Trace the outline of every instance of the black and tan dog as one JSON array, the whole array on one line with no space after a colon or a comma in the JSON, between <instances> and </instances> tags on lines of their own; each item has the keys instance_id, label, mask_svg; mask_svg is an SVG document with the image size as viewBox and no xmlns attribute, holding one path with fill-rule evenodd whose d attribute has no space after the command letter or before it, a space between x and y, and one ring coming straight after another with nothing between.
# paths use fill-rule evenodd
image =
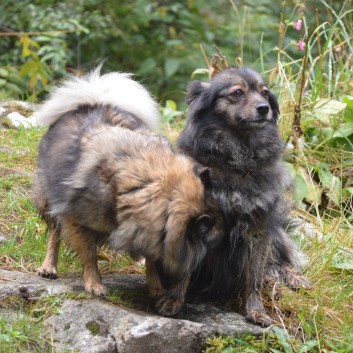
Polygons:
<instances>
[{"instance_id":1,"label":"black and tan dog","mask_svg":"<svg viewBox=\"0 0 353 353\"><path fill-rule=\"evenodd\" d=\"M208 169L196 167L191 159L175 152L166 138L150 131L158 125L158 114L157 105L143 86L130 78L128 74L114 73L100 75L99 69L82 78L73 78L57 88L41 109L38 118L50 127L40 144L34 194L36 206L49 227L49 241L48 250L44 263L38 270L39 276L56 278L60 234L65 236L82 261L85 289L96 295L104 294L106 290L102 283L97 264L97 244L108 241L113 248L146 258L147 276L151 294L158 298L157 309L162 315L175 315L182 306L191 273L201 262L207 251L218 243L223 233L217 208L211 196L205 197L207 192L203 184L208 184Z\"/></svg>"},{"instance_id":2,"label":"black and tan dog","mask_svg":"<svg viewBox=\"0 0 353 353\"><path fill-rule=\"evenodd\" d=\"M210 168L212 194L220 206L225 220L226 234L221 243L209 252L192 280L191 286L218 299L227 298L241 294L245 297L247 317L250 321L265 326L270 325L271 319L265 312L261 297L264 281L273 282L280 280L293 289L311 286L306 278L299 274L299 253L286 231L289 222L288 213L290 209L282 191L290 186L291 181L281 161L284 144L277 131L277 119L279 108L276 97L272 94L263 78L253 70L242 68L229 68L220 72L208 82L193 81L189 86L187 98L189 109L187 124L181 135L178 143L181 150L199 163Z\"/></svg>"}]
</instances>

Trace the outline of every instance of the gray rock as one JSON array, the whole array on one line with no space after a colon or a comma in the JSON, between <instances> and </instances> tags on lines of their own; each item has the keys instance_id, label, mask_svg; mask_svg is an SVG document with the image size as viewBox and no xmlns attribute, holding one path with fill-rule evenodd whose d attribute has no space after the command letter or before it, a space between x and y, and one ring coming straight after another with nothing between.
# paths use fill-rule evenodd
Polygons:
<instances>
[{"instance_id":1,"label":"gray rock","mask_svg":"<svg viewBox=\"0 0 353 353\"><path fill-rule=\"evenodd\" d=\"M236 335L248 332L260 334L262 329L246 323L241 315L229 312L224 312L208 304L196 305L186 305L184 310L193 321L181 319L168 318L129 309L95 299L82 301L72 300L67 300L63 303L60 314L51 317L45 320L45 325L55 345L58 350L71 349L79 352L90 353L116 352L123 353L153 353L157 352L164 353L191 353L200 352L204 349L205 338L217 335Z\"/></svg>"},{"instance_id":2,"label":"gray rock","mask_svg":"<svg viewBox=\"0 0 353 353\"><path fill-rule=\"evenodd\" d=\"M201 352L206 338L216 335L238 335L246 333L260 334L264 331L259 327L247 323L242 315L229 311L225 311L207 303L187 303L176 318L169 318L156 315L153 310L153 302L148 298L145 277L141 275L125 275L113 274L103 276L103 283L112 291L120 291L124 293L130 293L129 301L134 310L125 306L109 303L107 299L65 300L58 315L51 316L44 322L47 332L58 351L90 353L157 353L188 353ZM27 293L27 295L34 296L61 293L72 291L83 291L82 278L60 278L56 280L43 279L34 274L0 270L0 299L10 295Z\"/></svg>"},{"instance_id":3,"label":"gray rock","mask_svg":"<svg viewBox=\"0 0 353 353\"><path fill-rule=\"evenodd\" d=\"M0 243L6 242L8 240L9 236L1 232L0 233Z\"/></svg>"},{"instance_id":4,"label":"gray rock","mask_svg":"<svg viewBox=\"0 0 353 353\"><path fill-rule=\"evenodd\" d=\"M9 271L0 269L0 299L10 295L14 295L19 294L21 288L26 288L26 292L32 297L43 295L49 295L62 294L70 292L84 292L83 282L81 277L67 278L60 278L56 280L47 279L40 277L34 273L25 273L17 271ZM104 284L111 290L136 290L145 288L145 280L143 275L127 275L111 274L109 275L105 275L103 279Z\"/></svg>"},{"instance_id":5,"label":"gray rock","mask_svg":"<svg viewBox=\"0 0 353 353\"><path fill-rule=\"evenodd\" d=\"M2 107L10 110L19 109L34 111L37 111L40 106L39 104L32 103L24 101L14 100L12 101L5 101L0 103L0 107Z\"/></svg>"},{"instance_id":6,"label":"gray rock","mask_svg":"<svg viewBox=\"0 0 353 353\"><path fill-rule=\"evenodd\" d=\"M7 111L4 107L0 106L0 120L4 115L5 117L5 115Z\"/></svg>"},{"instance_id":7,"label":"gray rock","mask_svg":"<svg viewBox=\"0 0 353 353\"><path fill-rule=\"evenodd\" d=\"M26 129L39 126L35 112L38 110L38 105L32 103L21 101L9 101L0 103L0 123L6 127L14 129L18 129L22 126ZM24 111L24 114L20 113L20 112Z\"/></svg>"}]
</instances>

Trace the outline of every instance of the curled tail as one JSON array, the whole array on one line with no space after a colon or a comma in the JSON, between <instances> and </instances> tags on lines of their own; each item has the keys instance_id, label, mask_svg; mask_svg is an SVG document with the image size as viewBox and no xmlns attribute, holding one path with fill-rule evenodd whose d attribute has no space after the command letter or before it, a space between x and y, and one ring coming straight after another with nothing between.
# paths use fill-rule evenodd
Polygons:
<instances>
[{"instance_id":1,"label":"curled tail","mask_svg":"<svg viewBox=\"0 0 353 353\"><path fill-rule=\"evenodd\" d=\"M153 130L158 129L160 120L158 106L156 102L146 88L141 84L131 78L132 74L114 72L101 75L101 64L96 69L82 77L72 77L64 82L54 90L45 102L37 114L37 120L40 125L49 126L56 122L63 114L76 109L81 105L111 105L127 111L141 119L147 126Z\"/></svg>"}]
</instances>

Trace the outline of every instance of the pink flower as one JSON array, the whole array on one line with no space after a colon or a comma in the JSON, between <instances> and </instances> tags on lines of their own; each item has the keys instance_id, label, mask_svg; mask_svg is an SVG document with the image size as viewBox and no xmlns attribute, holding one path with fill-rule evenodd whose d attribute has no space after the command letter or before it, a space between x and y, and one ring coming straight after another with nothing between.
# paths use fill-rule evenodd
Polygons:
<instances>
[{"instance_id":1,"label":"pink flower","mask_svg":"<svg viewBox=\"0 0 353 353\"><path fill-rule=\"evenodd\" d=\"M295 23L295 28L297 31L301 31L300 30L302 26L302 20L298 20L296 24Z\"/></svg>"},{"instance_id":2,"label":"pink flower","mask_svg":"<svg viewBox=\"0 0 353 353\"><path fill-rule=\"evenodd\" d=\"M299 40L298 43L298 49L302 51L303 49L304 51L305 43L301 40Z\"/></svg>"}]
</instances>

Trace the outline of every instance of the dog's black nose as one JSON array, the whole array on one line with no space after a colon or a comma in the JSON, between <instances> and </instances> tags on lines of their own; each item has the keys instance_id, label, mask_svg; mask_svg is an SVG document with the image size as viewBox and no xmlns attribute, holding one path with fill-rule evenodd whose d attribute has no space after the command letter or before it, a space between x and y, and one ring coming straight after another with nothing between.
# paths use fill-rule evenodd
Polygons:
<instances>
[{"instance_id":1,"label":"dog's black nose","mask_svg":"<svg viewBox=\"0 0 353 353\"><path fill-rule=\"evenodd\" d=\"M266 104L261 104L256 107L258 113L262 116L266 115L269 111L269 106Z\"/></svg>"}]
</instances>

